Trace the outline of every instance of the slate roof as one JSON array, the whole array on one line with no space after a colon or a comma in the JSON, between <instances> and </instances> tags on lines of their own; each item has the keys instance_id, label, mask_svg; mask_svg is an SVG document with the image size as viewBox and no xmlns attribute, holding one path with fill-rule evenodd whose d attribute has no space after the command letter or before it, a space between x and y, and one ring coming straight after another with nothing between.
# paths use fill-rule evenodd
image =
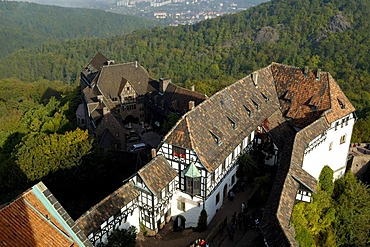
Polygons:
<instances>
[{"instance_id":1,"label":"slate roof","mask_svg":"<svg viewBox=\"0 0 370 247\"><path fill-rule=\"evenodd\" d=\"M91 81L92 81L104 65L107 65L108 59L103 55L99 52L97 52L93 58L88 64L85 68L85 69L82 73Z\"/></svg>"},{"instance_id":2,"label":"slate roof","mask_svg":"<svg viewBox=\"0 0 370 247\"><path fill-rule=\"evenodd\" d=\"M0 244L6 246L79 246L68 233L68 232L57 219L53 216L55 212L49 211L44 204L36 195L33 189L29 189L13 201L0 209ZM52 209L58 211L58 213L86 246L92 246L91 244L75 225L74 221L69 216L42 182L34 186L49 200Z\"/></svg>"},{"instance_id":3,"label":"slate roof","mask_svg":"<svg viewBox=\"0 0 370 247\"><path fill-rule=\"evenodd\" d=\"M193 150L196 152L200 160L209 172L213 172L235 148L237 144L241 143L243 138L248 135L277 110L279 109L279 103L277 96L271 71L268 67L258 71L258 82L256 87L250 75L244 78L231 85L209 98L182 117L174 127L164 138L164 142L177 146ZM251 118L246 108L252 112L253 116ZM267 102L263 95L269 97ZM218 143L215 139L219 139L222 144ZM257 104L260 109L257 109Z\"/></svg>"},{"instance_id":4,"label":"slate roof","mask_svg":"<svg viewBox=\"0 0 370 247\"><path fill-rule=\"evenodd\" d=\"M203 165L209 172L213 172L245 137L259 126L263 126L271 138L281 151L279 169L265 211L261 224L261 228L269 246L297 246L294 229L290 225L291 214L294 206L297 189L302 186L314 192L316 191L317 181L312 176L302 169L304 151L308 143L328 129L331 123L353 112L354 108L329 73L320 71L320 73L310 70L305 74L301 68L274 63L261 69L220 91L183 116L165 137L164 142L195 151ZM231 122L235 122L237 128L233 128Z\"/></svg>"},{"instance_id":5,"label":"slate roof","mask_svg":"<svg viewBox=\"0 0 370 247\"><path fill-rule=\"evenodd\" d=\"M104 115L103 116L98 126L95 131L96 135L98 135L99 139L104 142L107 147L109 147L109 145L113 145L116 143L118 143L123 146L125 145L125 129L123 125L118 119L112 112L109 112Z\"/></svg>"},{"instance_id":6,"label":"slate roof","mask_svg":"<svg viewBox=\"0 0 370 247\"><path fill-rule=\"evenodd\" d=\"M195 151L203 165L212 173L242 140L242 138L254 130L266 120L277 121L284 125L289 123L283 123L288 120L290 125L302 129L323 116L329 121L333 121L354 111L354 108L337 85L328 72L320 72L320 80L316 79L318 74L311 70L306 75L301 68L274 63L255 72L259 76L255 85L252 74L240 80L217 93L183 116L169 133L164 137L164 142ZM283 113L279 121L273 118L278 109ZM230 124L230 119L235 119L238 129L233 129ZM277 130L274 130L276 140L282 143L281 136ZM340 104L334 98L341 98L345 108L341 109ZM252 111L253 117L249 116L248 110ZM202 119L202 124L199 124L199 119ZM216 139L220 141L217 144ZM257 104L260 110L257 109Z\"/></svg>"},{"instance_id":7,"label":"slate roof","mask_svg":"<svg viewBox=\"0 0 370 247\"><path fill-rule=\"evenodd\" d=\"M97 78L96 84L102 94L108 98L113 97L118 97L121 92L122 86L121 84L129 81L135 90L139 95L143 95L149 92L154 90L149 82L151 79L148 73L145 68L135 62L130 63L118 64L115 65L103 66L99 75ZM126 80L121 80L124 78Z\"/></svg>"},{"instance_id":8,"label":"slate roof","mask_svg":"<svg viewBox=\"0 0 370 247\"><path fill-rule=\"evenodd\" d=\"M102 223L108 220L111 216L119 214L121 209L129 203L135 200L139 195L137 191L134 187L133 182L127 182L122 186L97 204L91 208L76 220L76 223L84 233L87 236L94 231L99 229Z\"/></svg>"},{"instance_id":9,"label":"slate roof","mask_svg":"<svg viewBox=\"0 0 370 247\"><path fill-rule=\"evenodd\" d=\"M160 106L162 111L163 111L164 115L169 115L170 113L174 113L185 114L189 109L189 102L194 100L194 106L197 106L207 98L204 94L184 88L178 86L171 82L169 82L163 94L159 94L159 90L154 91L147 95L147 99L148 99L152 106ZM155 81L155 85L159 85L159 83ZM158 110L158 108L155 109Z\"/></svg>"},{"instance_id":10,"label":"slate roof","mask_svg":"<svg viewBox=\"0 0 370 247\"><path fill-rule=\"evenodd\" d=\"M322 116L325 115L329 123L330 123L354 111L355 109L349 101L331 75L327 72L320 72L309 70L307 74L300 68L274 63L271 66L276 86L276 89L283 114L286 118L293 119L292 124L297 127L302 128L310 124ZM339 101L344 105L343 110L339 102Z\"/></svg>"},{"instance_id":11,"label":"slate roof","mask_svg":"<svg viewBox=\"0 0 370 247\"><path fill-rule=\"evenodd\" d=\"M320 133L327 129L329 126L324 117L322 117L297 133L292 135L291 129L287 126L285 135L286 139L282 148L281 159L278 171L264 213L261 223L261 228L269 246L299 246L295 239L295 234L294 229L290 224L291 216L296 199L296 194L300 184L315 193L318 181L302 169L302 165L305 146Z\"/></svg>"},{"instance_id":12,"label":"slate roof","mask_svg":"<svg viewBox=\"0 0 370 247\"><path fill-rule=\"evenodd\" d=\"M154 158L146 165L138 171L138 174L141 178L145 184L154 195L156 195L164 188L177 176L177 172L170 166L164 156L159 155Z\"/></svg>"}]
</instances>

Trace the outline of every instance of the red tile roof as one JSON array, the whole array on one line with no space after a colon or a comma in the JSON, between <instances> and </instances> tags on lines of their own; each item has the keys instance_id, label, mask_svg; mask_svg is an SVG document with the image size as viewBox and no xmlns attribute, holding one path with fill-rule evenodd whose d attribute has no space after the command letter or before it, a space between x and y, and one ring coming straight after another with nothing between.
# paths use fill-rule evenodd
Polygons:
<instances>
[{"instance_id":1,"label":"red tile roof","mask_svg":"<svg viewBox=\"0 0 370 247\"><path fill-rule=\"evenodd\" d=\"M72 238L68 236L63 228L39 200L35 195L31 189L23 194L14 201L0 210L0 245L7 246L73 246L74 242Z\"/></svg>"}]
</instances>

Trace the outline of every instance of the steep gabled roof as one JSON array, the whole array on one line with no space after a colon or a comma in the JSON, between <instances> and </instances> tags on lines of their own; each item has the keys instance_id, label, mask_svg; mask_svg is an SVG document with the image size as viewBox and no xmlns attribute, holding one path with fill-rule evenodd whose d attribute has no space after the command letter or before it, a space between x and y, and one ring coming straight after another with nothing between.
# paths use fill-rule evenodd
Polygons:
<instances>
[{"instance_id":1,"label":"steep gabled roof","mask_svg":"<svg viewBox=\"0 0 370 247\"><path fill-rule=\"evenodd\" d=\"M69 216L42 182L40 182L31 189L29 189L9 204L0 209L0 243L5 246L76 246L82 243L86 246L92 246L81 232L74 222Z\"/></svg>"},{"instance_id":2,"label":"steep gabled roof","mask_svg":"<svg viewBox=\"0 0 370 247\"><path fill-rule=\"evenodd\" d=\"M354 107L342 91L337 83L330 74L328 76L329 80L329 84L331 95L330 102L331 100L331 110L327 111L325 115L328 122L331 123L355 111Z\"/></svg>"},{"instance_id":3,"label":"steep gabled roof","mask_svg":"<svg viewBox=\"0 0 370 247\"><path fill-rule=\"evenodd\" d=\"M138 171L138 174L141 178L145 184L154 195L158 194L162 189L166 186L177 176L177 172L169 165L165 157L161 155L159 155L154 158L146 165Z\"/></svg>"},{"instance_id":4,"label":"steep gabled roof","mask_svg":"<svg viewBox=\"0 0 370 247\"><path fill-rule=\"evenodd\" d=\"M330 123L356 110L346 97L335 81L329 73L325 72L309 70L305 75L301 68L274 63L271 66L276 86L276 89L284 117L288 118L293 120L292 124L297 127L303 128L312 123L325 114L328 121Z\"/></svg>"},{"instance_id":5,"label":"steep gabled roof","mask_svg":"<svg viewBox=\"0 0 370 247\"><path fill-rule=\"evenodd\" d=\"M96 134L102 139L105 133L107 139L104 141L109 141L109 140L114 143L120 143L122 146L125 142L125 129L122 122L117 119L112 112L108 112L102 116L102 119L99 124L95 131Z\"/></svg>"},{"instance_id":6,"label":"steep gabled roof","mask_svg":"<svg viewBox=\"0 0 370 247\"><path fill-rule=\"evenodd\" d=\"M85 70L82 72L91 82L105 64L106 66L108 62L108 59L103 55L99 52L97 52L90 62L86 65Z\"/></svg>"},{"instance_id":7,"label":"steep gabled roof","mask_svg":"<svg viewBox=\"0 0 370 247\"><path fill-rule=\"evenodd\" d=\"M301 68L274 63L267 67L261 69L229 86L211 97L183 116L170 132L165 137L163 141L174 145L194 150L202 163L210 172L214 171L241 141L243 137L247 135L273 115L279 108L283 118L290 120L290 124L300 129L304 128L324 116L331 122L354 111L353 107L329 73L320 71L315 73L311 70L305 75ZM230 126L234 122L240 122L241 128L234 129ZM237 116L239 121L230 121L230 115ZM202 123L198 124L201 118Z\"/></svg>"},{"instance_id":8,"label":"steep gabled roof","mask_svg":"<svg viewBox=\"0 0 370 247\"><path fill-rule=\"evenodd\" d=\"M115 65L103 66L100 73L96 84L100 91L107 97L117 97L120 92L120 88L122 88L121 83L123 83L122 78L129 81L139 95L143 95L149 92L154 90L148 82L151 80L147 71L142 66L137 64L135 61L131 63L117 64Z\"/></svg>"},{"instance_id":9,"label":"steep gabled roof","mask_svg":"<svg viewBox=\"0 0 370 247\"><path fill-rule=\"evenodd\" d=\"M291 216L296 199L297 188L301 185L314 192L316 191L317 183L316 179L302 169L302 165L306 143L308 143L329 127L328 123L326 122L325 117L322 117L297 133L292 135L291 129L287 126L281 130L286 139L282 148L281 159L278 170L264 213L261 223L261 228L266 239L270 246L298 246L295 237L294 228L290 225Z\"/></svg>"},{"instance_id":10,"label":"steep gabled roof","mask_svg":"<svg viewBox=\"0 0 370 247\"><path fill-rule=\"evenodd\" d=\"M211 172L215 170L242 140L242 138L257 128L263 121L274 113L279 107L271 70L267 67L258 71L258 75L257 88L250 75L233 84L209 98L189 112L185 114L168 134L164 137L164 142L172 144L181 147L194 150L197 154L203 165ZM253 114L252 117L246 109L246 104ZM238 128L234 128L232 118L233 118Z\"/></svg>"},{"instance_id":11,"label":"steep gabled roof","mask_svg":"<svg viewBox=\"0 0 370 247\"><path fill-rule=\"evenodd\" d=\"M133 182L127 182L118 189L98 203L91 208L80 217L76 221L76 223L84 233L87 237L91 233L100 228L103 222L107 221L111 216L114 216L120 213L122 208L132 202L138 197L138 193L134 186Z\"/></svg>"}]
</instances>

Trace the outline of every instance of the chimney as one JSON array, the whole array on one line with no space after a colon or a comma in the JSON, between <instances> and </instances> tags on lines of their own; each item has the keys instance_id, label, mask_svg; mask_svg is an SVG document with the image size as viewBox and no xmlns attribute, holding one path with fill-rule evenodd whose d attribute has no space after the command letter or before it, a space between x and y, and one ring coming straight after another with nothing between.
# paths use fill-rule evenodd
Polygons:
<instances>
[{"instance_id":1,"label":"chimney","mask_svg":"<svg viewBox=\"0 0 370 247\"><path fill-rule=\"evenodd\" d=\"M304 74L307 75L309 71L309 67L307 66L305 66L304 69Z\"/></svg>"},{"instance_id":2,"label":"chimney","mask_svg":"<svg viewBox=\"0 0 370 247\"><path fill-rule=\"evenodd\" d=\"M194 109L195 105L195 102L193 101L189 101L188 108L189 111L193 109Z\"/></svg>"},{"instance_id":3,"label":"chimney","mask_svg":"<svg viewBox=\"0 0 370 247\"><path fill-rule=\"evenodd\" d=\"M256 88L258 88L258 72L253 72L252 75L252 80Z\"/></svg>"},{"instance_id":4,"label":"chimney","mask_svg":"<svg viewBox=\"0 0 370 247\"><path fill-rule=\"evenodd\" d=\"M105 114L109 113L109 111L110 111L108 107L104 106L103 109L103 115L107 115Z\"/></svg>"},{"instance_id":5,"label":"chimney","mask_svg":"<svg viewBox=\"0 0 370 247\"><path fill-rule=\"evenodd\" d=\"M316 80L320 81L321 77L321 69L317 69Z\"/></svg>"},{"instance_id":6,"label":"chimney","mask_svg":"<svg viewBox=\"0 0 370 247\"><path fill-rule=\"evenodd\" d=\"M191 91L195 91L195 85L192 85L191 87Z\"/></svg>"},{"instance_id":7,"label":"chimney","mask_svg":"<svg viewBox=\"0 0 370 247\"><path fill-rule=\"evenodd\" d=\"M152 158L155 158L157 156L156 149L154 148L152 149L151 150L151 154Z\"/></svg>"},{"instance_id":8,"label":"chimney","mask_svg":"<svg viewBox=\"0 0 370 247\"><path fill-rule=\"evenodd\" d=\"M165 92L168 85L171 81L170 79L160 78L159 83L159 91L162 95Z\"/></svg>"}]
</instances>

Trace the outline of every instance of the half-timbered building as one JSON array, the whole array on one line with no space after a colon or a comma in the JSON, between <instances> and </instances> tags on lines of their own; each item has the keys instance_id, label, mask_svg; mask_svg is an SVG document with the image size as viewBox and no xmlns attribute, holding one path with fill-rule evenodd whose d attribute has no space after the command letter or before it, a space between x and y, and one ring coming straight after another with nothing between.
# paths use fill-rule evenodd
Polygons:
<instances>
[{"instance_id":1,"label":"half-timbered building","mask_svg":"<svg viewBox=\"0 0 370 247\"><path fill-rule=\"evenodd\" d=\"M157 123L158 125L162 124L168 115L172 113L177 115L181 115L188 111L190 101L194 105L198 104L206 98L204 94L201 94L191 90L179 87L172 83L170 79L161 79L157 81L151 78L147 70L137 62L133 62L120 64L116 64L98 52L81 73L81 86L83 102L76 111L76 115L79 127L88 129L95 137L99 142L102 147L113 149L124 150L126 142L126 133L124 124L135 122L145 122L151 124Z\"/></svg>"},{"instance_id":2,"label":"half-timbered building","mask_svg":"<svg viewBox=\"0 0 370 247\"><path fill-rule=\"evenodd\" d=\"M171 208L171 204L174 192L177 187L175 177L176 179L177 174L173 168L171 168L166 159L161 155L155 156L155 150L152 150L154 157L147 165L138 171L138 172L131 180L134 184L139 194L138 199L138 203L140 211L140 222L146 227L148 235L154 235L170 220L172 215Z\"/></svg>"},{"instance_id":3,"label":"half-timbered building","mask_svg":"<svg viewBox=\"0 0 370 247\"><path fill-rule=\"evenodd\" d=\"M139 230L139 225L138 192L135 188L132 182L126 183L118 189L91 208L76 220L76 223L88 238L95 246L101 243L106 243L109 235L114 229L126 229L131 226L135 226Z\"/></svg>"},{"instance_id":4,"label":"half-timbered building","mask_svg":"<svg viewBox=\"0 0 370 247\"><path fill-rule=\"evenodd\" d=\"M256 71L222 90L211 97L194 103L191 97L181 97L186 94L177 94L173 84L166 80L161 80L158 85L158 90L148 93L146 99L153 115L166 113L181 106L188 107L180 119L165 137L157 148L158 156L153 154L153 159L129 180L137 191L138 219L148 230L149 234L155 234L172 217L176 225L184 227L196 227L201 210L206 209L209 223L223 203L229 192L237 182L238 157L251 149L255 142L261 142L260 138L266 138L273 143L275 154L266 163L278 166L278 171L271 194L269 198L261 224L263 234L269 246L295 246L294 229L290 224L291 214L296 200L310 202L312 194L316 192L317 180L321 170L326 164L332 168L336 178L342 176L346 167L346 159L355 118L354 108L330 74L325 72L274 63ZM178 95L177 99L165 94L166 89Z\"/></svg>"}]
</instances>

